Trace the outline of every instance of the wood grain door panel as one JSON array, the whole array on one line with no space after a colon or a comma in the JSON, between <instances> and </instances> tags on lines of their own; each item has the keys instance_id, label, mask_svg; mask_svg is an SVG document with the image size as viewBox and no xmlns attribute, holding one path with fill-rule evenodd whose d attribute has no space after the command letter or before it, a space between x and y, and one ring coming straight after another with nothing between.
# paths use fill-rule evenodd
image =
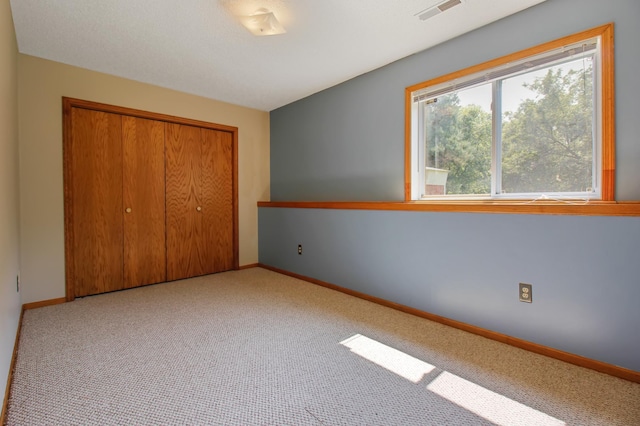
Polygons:
<instances>
[{"instance_id":1,"label":"wood grain door panel","mask_svg":"<svg viewBox=\"0 0 640 426\"><path fill-rule=\"evenodd\" d=\"M238 268L237 147L237 128L194 120L69 98L63 98L63 130L66 301L79 297L224 271Z\"/></svg>"},{"instance_id":2,"label":"wood grain door panel","mask_svg":"<svg viewBox=\"0 0 640 426\"><path fill-rule=\"evenodd\" d=\"M166 281L165 222L165 144L164 123L159 121L123 116L122 121L123 147L123 165L124 235L124 287L128 288Z\"/></svg>"},{"instance_id":3,"label":"wood grain door panel","mask_svg":"<svg viewBox=\"0 0 640 426\"><path fill-rule=\"evenodd\" d=\"M205 274L204 269L201 263L200 247L201 235L201 221L202 215L198 208L202 208L200 200L201 177L201 158L202 154L201 129L197 127L170 123L166 123L166 217L167 279L172 280Z\"/></svg>"},{"instance_id":4,"label":"wood grain door panel","mask_svg":"<svg viewBox=\"0 0 640 426\"><path fill-rule=\"evenodd\" d=\"M233 187L233 171L232 164L233 144L232 135L227 132L206 129L202 129L203 140L202 159L202 228L203 241L201 263L205 265L206 273L212 273L230 270L234 268Z\"/></svg>"},{"instance_id":5,"label":"wood grain door panel","mask_svg":"<svg viewBox=\"0 0 640 426\"><path fill-rule=\"evenodd\" d=\"M76 297L122 289L123 277L122 159L121 120L120 115L77 108L72 108L71 147L71 172L73 177L71 207L73 214L73 277Z\"/></svg>"}]
</instances>

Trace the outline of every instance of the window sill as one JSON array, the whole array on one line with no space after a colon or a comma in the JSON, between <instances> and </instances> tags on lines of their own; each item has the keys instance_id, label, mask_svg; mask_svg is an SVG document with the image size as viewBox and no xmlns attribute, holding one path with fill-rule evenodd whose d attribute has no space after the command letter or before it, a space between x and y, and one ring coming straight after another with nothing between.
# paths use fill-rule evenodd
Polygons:
<instances>
[{"instance_id":1,"label":"window sill","mask_svg":"<svg viewBox=\"0 0 640 426\"><path fill-rule=\"evenodd\" d=\"M627 201L623 202L607 201L572 202L544 201L534 201L478 200L466 201L411 201L407 202L359 201L354 202L342 201L318 201L288 202L280 201L276 202L264 201L258 202L258 207L292 208L329 209L358 210L405 211L440 212L471 213L520 214L580 215L585 216L640 216L640 201Z\"/></svg>"}]
</instances>

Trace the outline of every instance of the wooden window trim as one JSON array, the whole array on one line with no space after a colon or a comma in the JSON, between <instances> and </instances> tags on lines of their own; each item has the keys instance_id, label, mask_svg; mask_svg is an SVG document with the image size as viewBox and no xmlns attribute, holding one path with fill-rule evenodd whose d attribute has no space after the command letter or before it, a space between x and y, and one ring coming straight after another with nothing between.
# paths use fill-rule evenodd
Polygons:
<instances>
[{"instance_id":1,"label":"wooden window trim","mask_svg":"<svg viewBox=\"0 0 640 426\"><path fill-rule=\"evenodd\" d=\"M615 116L614 53L614 39L613 22L598 27L535 46L530 48L435 78L406 88L405 95L405 181L404 195L405 202L411 202L411 122L412 92L431 86L439 84L532 56L586 39L601 36L602 86L602 116L601 135L602 140L601 171L601 202L615 201ZM501 201L492 203L491 211L498 213L513 213L510 208L519 204ZM419 201L423 203L432 203L436 206L459 205L460 201ZM464 201L465 204L488 206L486 199L476 201ZM591 202L583 207L593 208L598 202Z\"/></svg>"}]
</instances>

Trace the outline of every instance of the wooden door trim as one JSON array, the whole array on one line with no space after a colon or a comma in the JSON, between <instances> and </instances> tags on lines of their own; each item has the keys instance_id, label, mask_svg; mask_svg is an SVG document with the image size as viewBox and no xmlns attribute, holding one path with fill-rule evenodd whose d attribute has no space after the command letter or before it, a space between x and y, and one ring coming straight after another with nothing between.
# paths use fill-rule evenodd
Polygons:
<instances>
[{"instance_id":1,"label":"wooden door trim","mask_svg":"<svg viewBox=\"0 0 640 426\"><path fill-rule=\"evenodd\" d=\"M164 114L117 106L95 102L77 99L73 98L63 97L63 111L66 104L70 108L74 107L118 114L122 115L173 123L224 131L237 134L239 128L231 126L191 119Z\"/></svg>"},{"instance_id":2,"label":"wooden door trim","mask_svg":"<svg viewBox=\"0 0 640 426\"><path fill-rule=\"evenodd\" d=\"M72 108L79 108L160 121L198 127L231 133L233 142L232 149L233 199L233 263L235 271L239 269L239 255L238 170L238 128L236 127L181 117L106 104L66 97L62 97L63 123L63 183L64 199L65 283L66 301L72 301L75 297L75 284L72 278L74 274L73 262L74 256L73 244L74 240L73 229L73 210L72 206L73 192L72 188L73 178L73 173L71 169L72 119Z\"/></svg>"},{"instance_id":3,"label":"wooden door trim","mask_svg":"<svg viewBox=\"0 0 640 426\"><path fill-rule=\"evenodd\" d=\"M71 278L75 276L74 265L74 253L73 246L74 240L72 199L73 201L73 174L71 166L72 130L72 103L63 98L63 165L64 219L64 236L65 246L64 250L65 256L65 297L67 301L73 301L75 297L75 284Z\"/></svg>"},{"instance_id":4,"label":"wooden door trim","mask_svg":"<svg viewBox=\"0 0 640 426\"><path fill-rule=\"evenodd\" d=\"M232 175L233 189L232 193L233 201L233 251L233 266L234 270L240 270L239 261L239 226L238 219L239 215L238 200L238 133L237 128L232 134Z\"/></svg>"}]
</instances>

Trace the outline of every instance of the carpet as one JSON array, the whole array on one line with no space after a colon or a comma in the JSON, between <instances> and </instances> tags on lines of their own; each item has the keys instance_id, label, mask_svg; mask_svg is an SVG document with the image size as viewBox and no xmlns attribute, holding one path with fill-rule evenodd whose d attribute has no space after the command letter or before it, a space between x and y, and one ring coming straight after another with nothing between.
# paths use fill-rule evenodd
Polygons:
<instances>
[{"instance_id":1,"label":"carpet","mask_svg":"<svg viewBox=\"0 0 640 426\"><path fill-rule=\"evenodd\" d=\"M640 425L640 385L529 352L270 271L253 268L77 299L70 303L25 311L7 414L7 425L542 425Z\"/></svg>"}]
</instances>

